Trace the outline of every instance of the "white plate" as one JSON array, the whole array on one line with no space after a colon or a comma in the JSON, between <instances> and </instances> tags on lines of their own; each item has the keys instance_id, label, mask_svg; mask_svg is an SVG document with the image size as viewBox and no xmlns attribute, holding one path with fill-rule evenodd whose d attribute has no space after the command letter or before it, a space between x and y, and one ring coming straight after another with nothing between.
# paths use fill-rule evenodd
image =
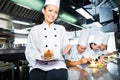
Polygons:
<instances>
[{"instance_id":1,"label":"white plate","mask_svg":"<svg viewBox=\"0 0 120 80\"><path fill-rule=\"evenodd\" d=\"M43 61L51 61L56 60L58 59L54 57L51 59L47 60L42 57L40 58L36 58L36 60Z\"/></svg>"},{"instance_id":2,"label":"white plate","mask_svg":"<svg viewBox=\"0 0 120 80\"><path fill-rule=\"evenodd\" d=\"M118 56L112 55L107 57L109 58L106 60L103 61L105 62L110 62L116 59L117 57Z\"/></svg>"}]
</instances>

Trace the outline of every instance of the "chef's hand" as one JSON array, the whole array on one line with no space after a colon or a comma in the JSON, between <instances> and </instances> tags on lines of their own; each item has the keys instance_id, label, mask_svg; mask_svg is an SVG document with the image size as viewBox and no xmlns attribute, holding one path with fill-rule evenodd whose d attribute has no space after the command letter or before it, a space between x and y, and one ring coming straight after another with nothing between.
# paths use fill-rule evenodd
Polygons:
<instances>
[{"instance_id":1,"label":"chef's hand","mask_svg":"<svg viewBox=\"0 0 120 80\"><path fill-rule=\"evenodd\" d=\"M103 55L101 56L100 56L99 60L104 61L104 57L106 56Z\"/></svg>"},{"instance_id":2,"label":"chef's hand","mask_svg":"<svg viewBox=\"0 0 120 80\"><path fill-rule=\"evenodd\" d=\"M86 64L88 62L87 58L82 58L81 60L80 58L81 64Z\"/></svg>"},{"instance_id":3,"label":"chef's hand","mask_svg":"<svg viewBox=\"0 0 120 80\"><path fill-rule=\"evenodd\" d=\"M67 54L70 50L72 46L71 44L70 44L66 46L63 51L63 54Z\"/></svg>"},{"instance_id":4,"label":"chef's hand","mask_svg":"<svg viewBox=\"0 0 120 80\"><path fill-rule=\"evenodd\" d=\"M117 54L119 52L117 51L113 51L112 54Z\"/></svg>"},{"instance_id":5,"label":"chef's hand","mask_svg":"<svg viewBox=\"0 0 120 80\"><path fill-rule=\"evenodd\" d=\"M88 59L87 57L88 62L91 62L92 60L93 59L89 57Z\"/></svg>"},{"instance_id":6,"label":"chef's hand","mask_svg":"<svg viewBox=\"0 0 120 80\"><path fill-rule=\"evenodd\" d=\"M99 58L98 63L101 63L103 67L106 67L107 64L102 60L100 59Z\"/></svg>"},{"instance_id":7,"label":"chef's hand","mask_svg":"<svg viewBox=\"0 0 120 80\"><path fill-rule=\"evenodd\" d=\"M33 57L37 60L41 60L45 58L44 57L42 53L40 54L33 55L35 56Z\"/></svg>"}]
</instances>

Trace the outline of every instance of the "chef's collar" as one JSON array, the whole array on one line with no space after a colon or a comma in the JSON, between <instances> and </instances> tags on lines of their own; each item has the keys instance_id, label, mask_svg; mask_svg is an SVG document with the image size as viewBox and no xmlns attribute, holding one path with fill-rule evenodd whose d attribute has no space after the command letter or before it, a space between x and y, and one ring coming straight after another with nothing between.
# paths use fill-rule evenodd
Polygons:
<instances>
[{"instance_id":1,"label":"chef's collar","mask_svg":"<svg viewBox=\"0 0 120 80\"><path fill-rule=\"evenodd\" d=\"M43 24L47 27L49 27L47 23L43 22ZM51 25L50 23L50 28L54 26L54 23L52 23Z\"/></svg>"}]
</instances>

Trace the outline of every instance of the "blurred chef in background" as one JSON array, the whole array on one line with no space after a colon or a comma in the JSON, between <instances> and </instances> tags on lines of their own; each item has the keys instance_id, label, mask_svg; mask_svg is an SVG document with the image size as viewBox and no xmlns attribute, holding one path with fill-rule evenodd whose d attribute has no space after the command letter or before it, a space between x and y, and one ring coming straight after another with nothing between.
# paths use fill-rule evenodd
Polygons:
<instances>
[{"instance_id":1,"label":"blurred chef in background","mask_svg":"<svg viewBox=\"0 0 120 80\"><path fill-rule=\"evenodd\" d=\"M99 58L99 59L104 60L104 58L108 53L107 52L108 42L109 38L109 34L105 33L103 33L103 37L104 37L101 44L99 48L100 48L99 54L101 54Z\"/></svg>"},{"instance_id":2,"label":"blurred chef in background","mask_svg":"<svg viewBox=\"0 0 120 80\"><path fill-rule=\"evenodd\" d=\"M100 46L100 51L108 50L107 49L109 37L109 34L105 33L103 33L104 38Z\"/></svg>"},{"instance_id":3,"label":"blurred chef in background","mask_svg":"<svg viewBox=\"0 0 120 80\"><path fill-rule=\"evenodd\" d=\"M103 54L100 53L100 47L104 38L103 34L104 36L103 32L99 31L96 31L96 33L94 33L94 37L93 41L91 41L88 45L86 54L87 53L89 53L89 55L92 59L96 60L94 59L98 59L99 56Z\"/></svg>"},{"instance_id":4,"label":"blurred chef in background","mask_svg":"<svg viewBox=\"0 0 120 80\"><path fill-rule=\"evenodd\" d=\"M65 55L66 62L68 69L68 80L86 80L87 79L89 75L87 71L85 70L84 69L81 65L82 64L86 64L88 62L88 58L84 58L84 53L87 47L87 44L89 36L89 31L88 30L84 30L82 31L81 32L81 33L79 37L78 44L76 45L72 45L72 46L68 54Z\"/></svg>"},{"instance_id":5,"label":"blurred chef in background","mask_svg":"<svg viewBox=\"0 0 120 80\"><path fill-rule=\"evenodd\" d=\"M109 80L111 80L111 78L106 68L106 63L102 60L100 59L103 59L99 57L103 56L104 59L103 53L105 56L107 53L107 44L108 46L107 42L108 44L109 35L108 35L105 33L101 31L96 31L96 33L94 33L94 37L93 41L89 44L87 48L88 48L85 52L85 56L86 54L85 58L87 56L91 58L92 59L90 63L90 65L93 61L94 62L97 64L103 65L101 66L104 67L99 73L99 70L96 74L96 72L92 75L97 78L95 79L97 80L106 80L104 79ZM92 74L89 68L85 67L87 68L83 68L90 73L88 74L91 75ZM104 75L106 76L109 78L104 78L104 76ZM97 77L96 75L97 73ZM103 75L101 74L105 74Z\"/></svg>"},{"instance_id":6,"label":"blurred chef in background","mask_svg":"<svg viewBox=\"0 0 120 80\"><path fill-rule=\"evenodd\" d=\"M42 12L44 16L44 20L42 24L35 26L32 28L28 36L28 42L26 47L25 54L26 58L29 63L30 70L29 77L30 80L67 80L68 78L67 68L64 60L62 52L64 47L69 44L69 40L67 39L66 32L65 28L61 25L54 24L54 22L57 17L59 12L59 8L60 0L46 0L44 8L43 7ZM45 57L46 50L49 57ZM50 57L50 61L49 59ZM44 60L45 59L47 60Z\"/></svg>"}]
</instances>

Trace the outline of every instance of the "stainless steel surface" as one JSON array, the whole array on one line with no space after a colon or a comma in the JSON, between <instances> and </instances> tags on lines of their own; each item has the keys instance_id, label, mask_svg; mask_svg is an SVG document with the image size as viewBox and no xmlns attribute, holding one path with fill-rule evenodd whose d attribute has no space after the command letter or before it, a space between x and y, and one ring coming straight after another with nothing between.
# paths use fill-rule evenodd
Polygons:
<instances>
[{"instance_id":1,"label":"stainless steel surface","mask_svg":"<svg viewBox=\"0 0 120 80\"><path fill-rule=\"evenodd\" d=\"M118 58L111 60L113 61L107 62L107 67L105 68L106 67L101 68L97 71L94 73L92 73L94 74L89 77L91 78L87 80L120 80L120 56L116 57ZM92 67L91 69L93 69Z\"/></svg>"},{"instance_id":2,"label":"stainless steel surface","mask_svg":"<svg viewBox=\"0 0 120 80\"><path fill-rule=\"evenodd\" d=\"M0 54L8 54L17 53L15 54L20 53L24 53L25 51L25 49L0 49Z\"/></svg>"}]
</instances>

